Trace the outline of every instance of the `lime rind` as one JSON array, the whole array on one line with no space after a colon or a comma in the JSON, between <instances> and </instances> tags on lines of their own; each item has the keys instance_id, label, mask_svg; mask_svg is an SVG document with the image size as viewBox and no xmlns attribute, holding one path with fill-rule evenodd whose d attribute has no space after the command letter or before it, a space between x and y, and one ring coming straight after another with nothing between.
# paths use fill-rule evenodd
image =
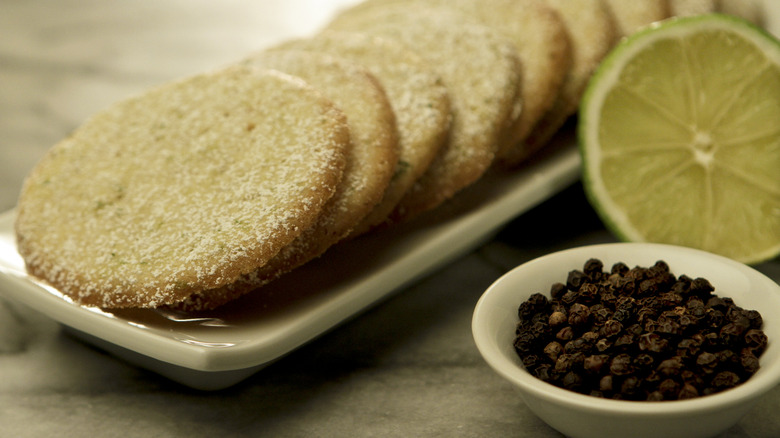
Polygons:
<instances>
[{"instance_id":1,"label":"lime rind","mask_svg":"<svg viewBox=\"0 0 780 438\"><path fill-rule=\"evenodd\" d=\"M738 35L758 47L770 63L780 67L780 42L769 32L741 18L720 14L709 14L690 17L676 17L649 26L622 40L602 62L595 72L583 96L579 117L578 137L583 166L582 175L586 196L605 225L618 239L625 241L656 241L655 236L648 238L633 225L631 220L624 211L611 197L602 183L600 172L605 157L600 145L598 126L600 122L601 110L607 95L628 63L639 53L652 44L667 38L681 38L707 30L725 30ZM778 241L759 250L743 251L739 254L723 254L747 263L756 263L776 257L780 252L780 238ZM780 215L780 202L774 208L770 205L767 215ZM682 240L686 246L703 246L695 242ZM775 175L779 185L780 179ZM768 135L774 135L771 130Z\"/></svg>"}]
</instances>

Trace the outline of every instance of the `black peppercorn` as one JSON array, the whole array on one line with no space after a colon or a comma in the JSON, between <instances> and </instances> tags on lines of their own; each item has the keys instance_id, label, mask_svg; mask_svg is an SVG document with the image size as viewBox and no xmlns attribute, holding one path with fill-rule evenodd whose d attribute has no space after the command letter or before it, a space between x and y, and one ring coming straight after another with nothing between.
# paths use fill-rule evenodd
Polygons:
<instances>
[{"instance_id":1,"label":"black peppercorn","mask_svg":"<svg viewBox=\"0 0 780 438\"><path fill-rule=\"evenodd\" d=\"M691 315L696 316L694 317L700 318L704 316L706 308L704 302L700 298L696 297L692 297L685 304Z\"/></svg>"},{"instance_id":2,"label":"black peppercorn","mask_svg":"<svg viewBox=\"0 0 780 438\"><path fill-rule=\"evenodd\" d=\"M570 371L563 376L562 383L563 387L570 390L574 391L579 392L582 386L583 381L582 376L575 372Z\"/></svg>"},{"instance_id":3,"label":"black peppercorn","mask_svg":"<svg viewBox=\"0 0 780 438\"><path fill-rule=\"evenodd\" d=\"M617 309L612 315L612 319L613 319L624 324L626 324L631 321L632 316L631 312L629 310L623 309Z\"/></svg>"},{"instance_id":4,"label":"black peppercorn","mask_svg":"<svg viewBox=\"0 0 780 438\"><path fill-rule=\"evenodd\" d=\"M663 376L661 376L657 371L653 370L645 374L645 379L644 381L647 388L651 389L657 389L660 384L660 382L664 380Z\"/></svg>"},{"instance_id":5,"label":"black peppercorn","mask_svg":"<svg viewBox=\"0 0 780 438\"><path fill-rule=\"evenodd\" d=\"M620 391L624 399L637 399L640 393L642 381L640 378L634 375L630 375L623 380Z\"/></svg>"},{"instance_id":6,"label":"black peppercorn","mask_svg":"<svg viewBox=\"0 0 780 438\"><path fill-rule=\"evenodd\" d=\"M598 332L594 331L588 331L583 333L581 337L587 342L591 345L595 344L595 342L599 339L599 335Z\"/></svg>"},{"instance_id":7,"label":"black peppercorn","mask_svg":"<svg viewBox=\"0 0 780 438\"><path fill-rule=\"evenodd\" d=\"M682 330L681 326L677 321L667 318L661 317L658 321L655 329L658 333L675 336L681 334Z\"/></svg>"},{"instance_id":8,"label":"black peppercorn","mask_svg":"<svg viewBox=\"0 0 780 438\"><path fill-rule=\"evenodd\" d=\"M574 359L572 355L564 353L559 355L555 363L554 367L555 371L561 373L565 373L571 371L574 365Z\"/></svg>"},{"instance_id":9,"label":"black peppercorn","mask_svg":"<svg viewBox=\"0 0 780 438\"><path fill-rule=\"evenodd\" d=\"M550 294L552 299L555 300L560 300L561 298L567 291L566 285L562 283L558 282L559 283L554 283L551 287Z\"/></svg>"},{"instance_id":10,"label":"black peppercorn","mask_svg":"<svg viewBox=\"0 0 780 438\"><path fill-rule=\"evenodd\" d=\"M649 279L639 282L639 293L642 295L653 295L657 294L659 290L659 286L658 282L653 279Z\"/></svg>"},{"instance_id":11,"label":"black peppercorn","mask_svg":"<svg viewBox=\"0 0 780 438\"><path fill-rule=\"evenodd\" d=\"M708 351L717 351L722 348L723 344L721 339L718 333L712 332L707 332L704 334L703 347Z\"/></svg>"},{"instance_id":12,"label":"black peppercorn","mask_svg":"<svg viewBox=\"0 0 780 438\"><path fill-rule=\"evenodd\" d=\"M553 342L548 343L545 347L543 351L546 356L550 358L551 361L555 362L562 353L564 349L562 345L558 342L553 341Z\"/></svg>"},{"instance_id":13,"label":"black peppercorn","mask_svg":"<svg viewBox=\"0 0 780 438\"><path fill-rule=\"evenodd\" d=\"M527 354L522 357L522 360L525 367L532 369L538 365L542 364L543 360L538 355L534 354L530 353L532 354Z\"/></svg>"},{"instance_id":14,"label":"black peppercorn","mask_svg":"<svg viewBox=\"0 0 780 438\"><path fill-rule=\"evenodd\" d=\"M612 313L612 308L613 310L618 298L612 291L608 289L604 289L600 296L600 303L608 310Z\"/></svg>"},{"instance_id":15,"label":"black peppercorn","mask_svg":"<svg viewBox=\"0 0 780 438\"><path fill-rule=\"evenodd\" d=\"M760 367L758 358L751 349L745 347L741 352L739 359L740 361L740 365L744 374L751 375L755 373Z\"/></svg>"},{"instance_id":16,"label":"black peppercorn","mask_svg":"<svg viewBox=\"0 0 780 438\"><path fill-rule=\"evenodd\" d=\"M564 352L570 354L581 352L583 353L587 351L591 348L592 344L585 339L581 337L572 340L568 342L564 345Z\"/></svg>"},{"instance_id":17,"label":"black peppercorn","mask_svg":"<svg viewBox=\"0 0 780 438\"><path fill-rule=\"evenodd\" d=\"M586 357L583 363L584 370L592 374L600 374L605 365L609 363L609 356L605 354L598 354L596 355L591 355Z\"/></svg>"},{"instance_id":18,"label":"black peppercorn","mask_svg":"<svg viewBox=\"0 0 780 438\"><path fill-rule=\"evenodd\" d=\"M726 312L726 316L727 320L733 323L741 328L745 330L749 329L751 325L751 322L747 315L747 311L738 307L738 306L732 304L728 308Z\"/></svg>"},{"instance_id":19,"label":"black peppercorn","mask_svg":"<svg viewBox=\"0 0 780 438\"><path fill-rule=\"evenodd\" d=\"M589 277L591 281L596 281L600 280L603 270L604 265L602 261L595 258L591 258L584 263L583 269L584 273Z\"/></svg>"},{"instance_id":20,"label":"black peppercorn","mask_svg":"<svg viewBox=\"0 0 780 438\"><path fill-rule=\"evenodd\" d=\"M720 391L731 388L737 385L740 381L739 377L734 373L730 371L723 371L714 376L711 382L712 387L717 391Z\"/></svg>"},{"instance_id":21,"label":"black peppercorn","mask_svg":"<svg viewBox=\"0 0 780 438\"><path fill-rule=\"evenodd\" d=\"M683 296L688 296L690 293L690 289L691 279L685 275L681 275L675 282L671 287L670 290L675 293L679 294Z\"/></svg>"},{"instance_id":22,"label":"black peppercorn","mask_svg":"<svg viewBox=\"0 0 780 438\"><path fill-rule=\"evenodd\" d=\"M728 308L726 302L720 297L714 296L710 298L709 299L704 307L709 308L711 308L717 310L724 311Z\"/></svg>"},{"instance_id":23,"label":"black peppercorn","mask_svg":"<svg viewBox=\"0 0 780 438\"><path fill-rule=\"evenodd\" d=\"M744 342L746 347L751 349L755 355L759 355L765 350L767 343L767 337L765 333L761 330L757 329L749 329L744 335Z\"/></svg>"},{"instance_id":24,"label":"black peppercorn","mask_svg":"<svg viewBox=\"0 0 780 438\"><path fill-rule=\"evenodd\" d=\"M640 354L636 356L633 362L637 369L641 371L647 371L651 369L655 363L655 359L652 355L648 354Z\"/></svg>"},{"instance_id":25,"label":"black peppercorn","mask_svg":"<svg viewBox=\"0 0 780 438\"><path fill-rule=\"evenodd\" d=\"M677 349L676 354L684 358L694 358L699 354L704 336L698 335L699 336L693 335L697 337L686 338L681 340L677 345Z\"/></svg>"},{"instance_id":26,"label":"black peppercorn","mask_svg":"<svg viewBox=\"0 0 780 438\"><path fill-rule=\"evenodd\" d=\"M672 400L677 398L679 393L681 389L681 385L677 381L673 379L665 379L660 383L658 387L658 391L662 394L664 399Z\"/></svg>"},{"instance_id":27,"label":"black peppercorn","mask_svg":"<svg viewBox=\"0 0 780 438\"><path fill-rule=\"evenodd\" d=\"M654 391L649 393L646 399L646 401L660 401L664 400L664 398L663 394L659 391Z\"/></svg>"},{"instance_id":28,"label":"black peppercorn","mask_svg":"<svg viewBox=\"0 0 780 438\"><path fill-rule=\"evenodd\" d=\"M632 359L630 355L624 353L616 356L611 361L609 369L610 373L616 376L624 376L630 374L634 372L634 368L632 363Z\"/></svg>"},{"instance_id":29,"label":"black peppercorn","mask_svg":"<svg viewBox=\"0 0 780 438\"><path fill-rule=\"evenodd\" d=\"M550 316L548 320L549 327L558 327L568 322L568 318L565 313L558 311L554 311Z\"/></svg>"},{"instance_id":30,"label":"black peppercorn","mask_svg":"<svg viewBox=\"0 0 780 438\"><path fill-rule=\"evenodd\" d=\"M611 319L606 321L602 327L600 328L599 333L602 337L607 338L613 338L619 335L623 330L623 325L618 321Z\"/></svg>"},{"instance_id":31,"label":"black peppercorn","mask_svg":"<svg viewBox=\"0 0 780 438\"><path fill-rule=\"evenodd\" d=\"M663 307L667 308L680 306L683 302L683 297L679 294L671 292L664 293L658 294L658 299Z\"/></svg>"},{"instance_id":32,"label":"black peppercorn","mask_svg":"<svg viewBox=\"0 0 780 438\"><path fill-rule=\"evenodd\" d=\"M675 356L668 359L662 361L658 366L657 371L662 375L669 377L675 377L679 375L684 365L683 360L680 356Z\"/></svg>"},{"instance_id":33,"label":"black peppercorn","mask_svg":"<svg viewBox=\"0 0 780 438\"><path fill-rule=\"evenodd\" d=\"M594 347L597 352L602 353L607 352L612 346L612 342L611 342L605 338L600 338L596 343Z\"/></svg>"},{"instance_id":34,"label":"black peppercorn","mask_svg":"<svg viewBox=\"0 0 780 438\"><path fill-rule=\"evenodd\" d=\"M660 335L656 333L645 333L640 336L637 344L640 351L659 354L665 351L669 348L669 344L668 340L664 338Z\"/></svg>"},{"instance_id":35,"label":"black peppercorn","mask_svg":"<svg viewBox=\"0 0 780 438\"><path fill-rule=\"evenodd\" d=\"M552 381L552 365L548 364L541 364L532 369L532 373L535 377L540 379L544 381Z\"/></svg>"},{"instance_id":36,"label":"black peppercorn","mask_svg":"<svg viewBox=\"0 0 780 438\"><path fill-rule=\"evenodd\" d=\"M714 288L707 279L701 278L697 278L693 280L692 279L690 287L691 292L701 296L705 296L710 294L714 289Z\"/></svg>"},{"instance_id":37,"label":"black peppercorn","mask_svg":"<svg viewBox=\"0 0 780 438\"><path fill-rule=\"evenodd\" d=\"M583 304L578 303L574 303L570 308L568 321L571 326L575 327L582 326L588 323L590 318L590 310L588 306Z\"/></svg>"},{"instance_id":38,"label":"black peppercorn","mask_svg":"<svg viewBox=\"0 0 780 438\"><path fill-rule=\"evenodd\" d=\"M556 333L556 339L563 342L567 342L571 340L574 336L574 332L572 328L570 326L566 326L562 328Z\"/></svg>"},{"instance_id":39,"label":"black peppercorn","mask_svg":"<svg viewBox=\"0 0 780 438\"><path fill-rule=\"evenodd\" d=\"M657 275L662 275L670 273L670 268L667 263L663 260L658 260L652 267L648 268L652 273L652 275L659 276Z\"/></svg>"},{"instance_id":40,"label":"black peppercorn","mask_svg":"<svg viewBox=\"0 0 780 438\"><path fill-rule=\"evenodd\" d=\"M549 303L549 301L546 296L540 293L533 293L528 299L519 306L518 315L521 321L526 321L531 319L534 314L540 313L545 311Z\"/></svg>"},{"instance_id":41,"label":"black peppercorn","mask_svg":"<svg viewBox=\"0 0 780 438\"><path fill-rule=\"evenodd\" d=\"M613 391L613 378L611 375L607 375L602 377L599 381L599 390L603 392L609 392Z\"/></svg>"},{"instance_id":42,"label":"black peppercorn","mask_svg":"<svg viewBox=\"0 0 780 438\"><path fill-rule=\"evenodd\" d=\"M610 273L613 274L618 274L622 276L627 272L628 272L629 268L625 263L621 262L616 262L616 263L612 265Z\"/></svg>"},{"instance_id":43,"label":"black peppercorn","mask_svg":"<svg viewBox=\"0 0 780 438\"><path fill-rule=\"evenodd\" d=\"M567 288L571 290L578 290L583 283L587 281L587 277L584 272L577 270L573 270L568 273L566 284Z\"/></svg>"},{"instance_id":44,"label":"black peppercorn","mask_svg":"<svg viewBox=\"0 0 780 438\"><path fill-rule=\"evenodd\" d=\"M720 330L719 334L723 344L731 348L735 348L742 339L742 335L746 328L738 324L732 322L723 326Z\"/></svg>"},{"instance_id":45,"label":"black peppercorn","mask_svg":"<svg viewBox=\"0 0 780 438\"><path fill-rule=\"evenodd\" d=\"M561 296L560 300L564 305L569 306L575 303L579 297L579 293L573 290L568 290Z\"/></svg>"},{"instance_id":46,"label":"black peppercorn","mask_svg":"<svg viewBox=\"0 0 780 438\"><path fill-rule=\"evenodd\" d=\"M760 329L763 325L763 319L761 315L758 311L752 310L745 311L745 315L749 321L751 329Z\"/></svg>"},{"instance_id":47,"label":"black peppercorn","mask_svg":"<svg viewBox=\"0 0 780 438\"><path fill-rule=\"evenodd\" d=\"M603 263L597 259L588 259L581 270L570 270L564 283L554 283L550 289L550 299L538 293L519 305L514 347L527 370L536 377L557 386L593 396L627 400L657 401L692 398L720 392L749 379L759 368L759 357L766 348L768 340L762 329L763 320L759 312L739 308L732 299L713 294L714 288L705 278L674 277L665 261L660 260L648 268L630 267L620 262L613 264L610 273L603 272Z\"/></svg>"},{"instance_id":48,"label":"black peppercorn","mask_svg":"<svg viewBox=\"0 0 780 438\"><path fill-rule=\"evenodd\" d=\"M631 348L635 344L636 338L633 334L629 333L624 333L617 338L613 343L613 347L618 350L625 350Z\"/></svg>"},{"instance_id":49,"label":"black peppercorn","mask_svg":"<svg viewBox=\"0 0 780 438\"><path fill-rule=\"evenodd\" d=\"M701 372L708 374L712 373L716 369L718 362L717 355L709 352L703 352L698 356L696 360L696 364Z\"/></svg>"},{"instance_id":50,"label":"black peppercorn","mask_svg":"<svg viewBox=\"0 0 780 438\"><path fill-rule=\"evenodd\" d=\"M695 398L699 396L698 390L693 386L689 384L684 384L682 388L679 392L677 398L680 400Z\"/></svg>"},{"instance_id":51,"label":"black peppercorn","mask_svg":"<svg viewBox=\"0 0 780 438\"><path fill-rule=\"evenodd\" d=\"M725 324L726 319L725 314L721 311L717 309L711 308L706 308L704 317L706 322L710 328L718 328Z\"/></svg>"},{"instance_id":52,"label":"black peppercorn","mask_svg":"<svg viewBox=\"0 0 780 438\"><path fill-rule=\"evenodd\" d=\"M611 318L613 312L600 303L590 306L590 311L591 317L593 324L598 326L603 324Z\"/></svg>"},{"instance_id":53,"label":"black peppercorn","mask_svg":"<svg viewBox=\"0 0 780 438\"><path fill-rule=\"evenodd\" d=\"M643 333L643 329L641 325L639 324L631 324L625 328L625 332L637 337L641 335Z\"/></svg>"},{"instance_id":54,"label":"black peppercorn","mask_svg":"<svg viewBox=\"0 0 780 438\"><path fill-rule=\"evenodd\" d=\"M683 333L690 332L696 329L696 327L699 323L699 319L686 311L686 312L680 315L678 322L680 324L680 328Z\"/></svg>"},{"instance_id":55,"label":"black peppercorn","mask_svg":"<svg viewBox=\"0 0 780 438\"><path fill-rule=\"evenodd\" d=\"M724 349L716 353L718 360L718 364L721 369L728 369L737 368L739 365L739 355L732 350L728 349Z\"/></svg>"},{"instance_id":56,"label":"black peppercorn","mask_svg":"<svg viewBox=\"0 0 780 438\"><path fill-rule=\"evenodd\" d=\"M579 302L587 305L593 304L597 302L599 298L599 293L600 291L598 286L594 284L590 283L585 283L581 285L578 291L579 297Z\"/></svg>"},{"instance_id":57,"label":"black peppercorn","mask_svg":"<svg viewBox=\"0 0 780 438\"><path fill-rule=\"evenodd\" d=\"M629 312L629 313L633 313L637 305L637 300L630 296L620 296L615 304L616 310L625 310Z\"/></svg>"}]
</instances>

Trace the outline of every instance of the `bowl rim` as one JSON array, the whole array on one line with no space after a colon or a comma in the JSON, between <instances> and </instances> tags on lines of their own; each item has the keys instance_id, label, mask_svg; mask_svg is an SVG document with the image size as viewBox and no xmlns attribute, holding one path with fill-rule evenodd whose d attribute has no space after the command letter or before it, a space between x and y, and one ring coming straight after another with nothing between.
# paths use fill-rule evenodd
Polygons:
<instances>
[{"instance_id":1,"label":"bowl rim","mask_svg":"<svg viewBox=\"0 0 780 438\"><path fill-rule=\"evenodd\" d=\"M780 359L767 364L762 363L759 371L748 380L731 389L711 395L685 400L672 400L657 402L648 402L606 399L574 392L545 382L533 376L503 353L490 339L495 333L488 332L487 315L496 297L503 293L504 285L535 265L554 263L556 259L579 253L598 258L595 252L619 249L635 251L674 252L691 257L700 257L712 262L724 264L740 271L753 280L769 288L761 293L775 296L775 300L780 302L780 285L762 273L748 266L725 257L696 249L672 245L653 243L621 242L580 246L550 253L523 263L504 274L489 286L477 302L472 319L472 334L477 347L484 359L493 370L520 388L523 392L556 405L565 405L589 413L607 413L612 412L629 413L638 417L662 415L666 417L687 416L693 413L723 409L748 402L773 389L780 381ZM780 348L780 339L771 341L768 349ZM766 309L758 309L766 320ZM516 312L519 301L512 311Z\"/></svg>"}]
</instances>

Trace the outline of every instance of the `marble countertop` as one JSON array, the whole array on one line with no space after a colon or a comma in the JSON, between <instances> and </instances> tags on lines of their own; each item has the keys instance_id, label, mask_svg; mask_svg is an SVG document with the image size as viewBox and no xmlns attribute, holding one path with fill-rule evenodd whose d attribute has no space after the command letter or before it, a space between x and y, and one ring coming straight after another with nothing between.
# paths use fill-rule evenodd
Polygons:
<instances>
[{"instance_id":1,"label":"marble countertop","mask_svg":"<svg viewBox=\"0 0 780 438\"><path fill-rule=\"evenodd\" d=\"M489 369L472 343L470 322L475 302L489 284L517 264L552 251L585 244L615 241L591 210L578 183L573 185L505 226L492 240L395 294L391 298L297 350L232 388L216 392L201 392L183 387L147 370L132 366L63 332L59 325L28 307L0 298L0 437L94 436L99 437L202 437L213 436L334 437L353 436L560 437L527 409L512 387ZM93 0L3 0L0 4L0 212L13 208L24 176L48 148L93 113L112 102L166 80L220 66L277 41L314 32L338 8L356 0L222 0L140 0L116 2ZM780 388L775 388L738 424L721 438L767 438L780 436ZM775 280L780 282L780 259L756 267ZM578 221L569 221L572 210L578 212Z\"/></svg>"}]
</instances>

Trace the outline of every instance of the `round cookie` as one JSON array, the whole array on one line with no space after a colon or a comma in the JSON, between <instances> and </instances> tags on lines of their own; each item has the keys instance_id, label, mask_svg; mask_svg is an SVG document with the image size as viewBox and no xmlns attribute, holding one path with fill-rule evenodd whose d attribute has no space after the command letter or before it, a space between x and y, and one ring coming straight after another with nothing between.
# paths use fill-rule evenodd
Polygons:
<instances>
[{"instance_id":1,"label":"round cookie","mask_svg":"<svg viewBox=\"0 0 780 438\"><path fill-rule=\"evenodd\" d=\"M559 13L565 24L572 46L572 65L566 77L559 95L553 105L532 130L525 142L524 147L515 149L510 153L501 157L501 161L504 166L515 166L521 163L531 155L545 145L550 139L564 124L567 119L577 111L581 97L594 70L613 46L619 37L614 19L603 0L547 0L547 4Z\"/></svg>"},{"instance_id":2,"label":"round cookie","mask_svg":"<svg viewBox=\"0 0 780 438\"><path fill-rule=\"evenodd\" d=\"M201 310L214 308L234 299L321 255L331 246L346 237L380 201L393 174L398 158L396 127L393 111L383 90L374 77L363 67L326 54L296 50L273 50L253 54L243 64L275 69L300 78L332 100L346 115L352 138L352 147L349 153L341 184L313 226L306 230L263 266L241 277L235 282L224 287L201 291L176 307L183 310Z\"/></svg>"},{"instance_id":3,"label":"round cookie","mask_svg":"<svg viewBox=\"0 0 780 438\"><path fill-rule=\"evenodd\" d=\"M277 49L257 53L246 60L246 64L276 69L300 78L320 91L334 102L346 115L352 136L353 147L347 158L347 166L341 188L334 198L330 219L326 216L319 221L323 228L320 232L338 240L346 236L381 200L394 174L399 158L398 133L395 113L382 85L367 68L339 57L313 51Z\"/></svg>"},{"instance_id":4,"label":"round cookie","mask_svg":"<svg viewBox=\"0 0 780 438\"><path fill-rule=\"evenodd\" d=\"M520 59L522 79L522 111L517 123L507 139L503 142L499 155L511 154L515 149L523 147L523 142L535 125L552 106L572 63L571 45L563 21L559 15L542 0L434 0L437 5L447 6L474 19L496 31L511 41L517 49Z\"/></svg>"},{"instance_id":5,"label":"round cookie","mask_svg":"<svg viewBox=\"0 0 780 438\"><path fill-rule=\"evenodd\" d=\"M362 10L380 7L387 4L402 5L410 10L414 10L422 5L441 7L462 15L475 22L489 27L513 43L518 52L520 60L522 111L514 125L500 145L499 155L503 155L518 147L523 147L523 141L536 123L553 104L571 64L571 52L569 39L563 22L559 15L542 0L369 0L355 6L342 14L366 13Z\"/></svg>"},{"instance_id":6,"label":"round cookie","mask_svg":"<svg viewBox=\"0 0 780 438\"><path fill-rule=\"evenodd\" d=\"M398 131L399 155L398 165L381 202L353 231L352 236L361 234L383 223L402 197L428 167L447 139L451 119L449 97L440 77L435 73L429 64L406 46L395 41L362 33L329 31L321 33L313 37L287 41L272 49L296 49L328 53L364 66L375 76L385 90L396 117Z\"/></svg>"},{"instance_id":7,"label":"round cookie","mask_svg":"<svg viewBox=\"0 0 780 438\"><path fill-rule=\"evenodd\" d=\"M536 123L551 106L559 92L572 61L570 42L566 33L564 24L559 15L542 0L455 0L451 1L437 0L442 4L446 3L498 32L509 39L517 48L521 63L523 108L518 122L510 137L500 152L502 154L519 146Z\"/></svg>"},{"instance_id":8,"label":"round cookie","mask_svg":"<svg viewBox=\"0 0 780 438\"><path fill-rule=\"evenodd\" d=\"M349 11L336 17L326 29L330 30L363 32L397 40L406 45L432 64L442 79L449 93L453 118L448 142L428 169L407 193L390 216L392 222L406 220L437 206L480 178L493 162L499 143L519 115L517 100L520 90L519 57L513 44L485 26L473 24L459 15L440 8L416 7L412 13L402 5L389 5L381 7Z\"/></svg>"},{"instance_id":9,"label":"round cookie","mask_svg":"<svg viewBox=\"0 0 780 438\"><path fill-rule=\"evenodd\" d=\"M223 286L258 268L312 224L340 182L350 137L344 114L320 94L289 76L245 67L232 67L168 83L135 97L117 103L95 115L50 150L27 177L19 199L16 229L18 248L31 274L49 283L79 304L111 308L130 307L155 307L179 302L198 290Z\"/></svg>"}]
</instances>

